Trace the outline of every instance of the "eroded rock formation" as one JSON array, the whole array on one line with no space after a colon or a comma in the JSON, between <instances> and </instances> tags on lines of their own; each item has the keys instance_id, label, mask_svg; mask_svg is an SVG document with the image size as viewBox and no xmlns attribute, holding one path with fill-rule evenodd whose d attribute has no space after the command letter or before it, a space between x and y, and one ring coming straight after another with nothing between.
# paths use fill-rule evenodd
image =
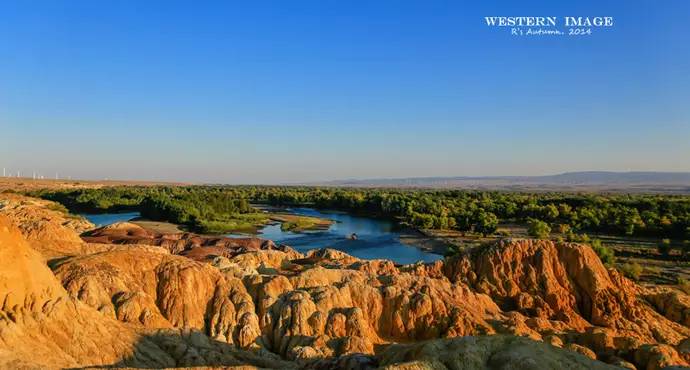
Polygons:
<instances>
[{"instance_id":1,"label":"eroded rock formation","mask_svg":"<svg viewBox=\"0 0 690 370\"><path fill-rule=\"evenodd\" d=\"M363 261L336 250L322 249L303 254L256 239L236 241L185 234L163 235L127 223L91 231L82 240L78 235L90 226L50 208L50 203L12 195L0 197L0 367L66 367L111 365L125 367L224 366L242 365L273 368L436 369L503 368L608 368L607 364L651 370L670 365L686 365L689 358L688 295L665 288L648 288L636 285L613 270L605 268L590 248L579 244L524 240L509 240L469 251L463 255L431 264L397 266L388 260Z\"/></svg>"},{"instance_id":2,"label":"eroded rock formation","mask_svg":"<svg viewBox=\"0 0 690 370\"><path fill-rule=\"evenodd\" d=\"M294 252L288 247L282 246L278 248L272 241L255 238L233 238L218 236L207 236L186 232L180 233L164 234L149 230L135 224L127 222L121 222L86 232L82 236L82 240L91 243L126 245L132 244L158 246L163 248L174 254L180 254L199 261L207 261L209 256L222 256L229 257L249 251L278 249L287 252Z\"/></svg>"}]
</instances>

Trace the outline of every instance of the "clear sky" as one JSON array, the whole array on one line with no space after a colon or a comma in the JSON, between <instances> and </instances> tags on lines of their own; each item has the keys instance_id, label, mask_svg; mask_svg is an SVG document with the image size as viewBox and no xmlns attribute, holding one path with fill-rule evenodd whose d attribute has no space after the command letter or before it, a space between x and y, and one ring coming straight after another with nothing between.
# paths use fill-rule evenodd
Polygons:
<instances>
[{"instance_id":1,"label":"clear sky","mask_svg":"<svg viewBox=\"0 0 690 370\"><path fill-rule=\"evenodd\" d=\"M478 175L531 175L583 170L635 170L690 171L690 1L525 1L505 2L475 1L300 1L3 1L0 5L0 167L29 174L33 169L53 177L55 172L75 178L147 179L237 183L272 183L354 178ZM570 16L614 16L614 27L586 37L516 37L503 30L485 26L484 16Z\"/></svg>"}]
</instances>

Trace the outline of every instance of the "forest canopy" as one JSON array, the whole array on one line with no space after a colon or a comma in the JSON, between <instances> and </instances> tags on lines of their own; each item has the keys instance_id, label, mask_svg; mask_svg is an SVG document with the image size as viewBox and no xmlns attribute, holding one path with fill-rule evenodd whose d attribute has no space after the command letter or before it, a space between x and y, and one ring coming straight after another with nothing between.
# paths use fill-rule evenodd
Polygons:
<instances>
[{"instance_id":1,"label":"forest canopy","mask_svg":"<svg viewBox=\"0 0 690 370\"><path fill-rule=\"evenodd\" d=\"M533 193L486 191L446 190L370 189L346 188L271 186L201 186L173 187L160 186L156 187L114 187L95 189L44 191L32 194L61 203L74 212L98 213L131 210L139 211L144 217L186 225L197 231L209 231L204 225L214 225L215 232L222 232L224 222L234 226L239 221L256 223L258 211L250 204L265 204L277 206L305 206L346 211L393 219L402 224L421 229L450 229L488 234L494 233L500 223L513 223L532 226L534 233L542 234L549 229L569 233L598 232L624 236L644 236L677 240L690 240L690 197L677 195L586 194L564 193Z\"/></svg>"}]
</instances>

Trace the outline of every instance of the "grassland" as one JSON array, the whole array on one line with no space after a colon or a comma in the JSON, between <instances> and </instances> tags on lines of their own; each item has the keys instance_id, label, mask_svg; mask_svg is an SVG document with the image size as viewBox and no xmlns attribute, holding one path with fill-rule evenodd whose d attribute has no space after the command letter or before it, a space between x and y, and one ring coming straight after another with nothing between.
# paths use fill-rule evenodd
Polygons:
<instances>
[{"instance_id":1,"label":"grassland","mask_svg":"<svg viewBox=\"0 0 690 370\"><path fill-rule=\"evenodd\" d=\"M286 231L298 232L312 230L327 229L333 222L330 220L321 218L306 216L283 213L270 213L270 219L281 223L281 230Z\"/></svg>"}]
</instances>

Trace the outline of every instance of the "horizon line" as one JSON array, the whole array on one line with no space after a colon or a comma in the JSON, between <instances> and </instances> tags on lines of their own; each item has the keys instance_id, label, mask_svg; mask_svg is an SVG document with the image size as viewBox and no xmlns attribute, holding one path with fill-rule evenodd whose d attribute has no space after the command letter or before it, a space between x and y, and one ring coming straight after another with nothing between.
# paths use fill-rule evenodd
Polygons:
<instances>
[{"instance_id":1,"label":"horizon line","mask_svg":"<svg viewBox=\"0 0 690 370\"><path fill-rule=\"evenodd\" d=\"M690 176L690 171L642 171L638 170L628 171L590 170L592 171L570 171L536 175L483 175L479 176L465 175L412 176L406 177L372 177L342 178L308 181L243 182L219 182L199 180L193 181L150 179L102 178L73 178L68 176L56 178L33 178L29 176L0 176L0 179L13 179L27 181L60 182L83 182L132 183L142 183L180 185L246 185L269 186L312 186L352 182L381 181L402 181L425 180L506 180L535 179L577 174L636 175L685 175Z\"/></svg>"}]
</instances>

